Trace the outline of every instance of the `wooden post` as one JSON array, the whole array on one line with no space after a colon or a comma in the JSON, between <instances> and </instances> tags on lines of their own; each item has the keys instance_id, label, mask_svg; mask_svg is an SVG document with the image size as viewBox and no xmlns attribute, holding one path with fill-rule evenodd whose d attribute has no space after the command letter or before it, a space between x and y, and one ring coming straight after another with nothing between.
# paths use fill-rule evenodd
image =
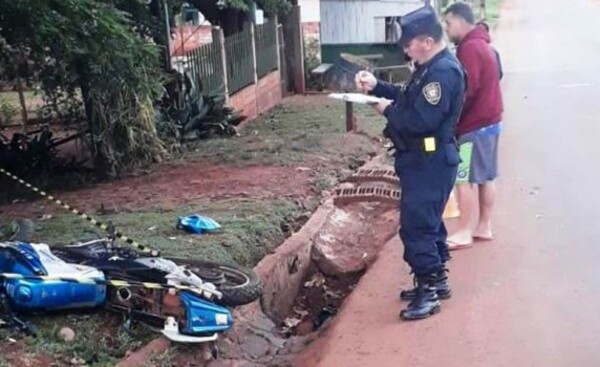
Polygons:
<instances>
[{"instance_id":1,"label":"wooden post","mask_svg":"<svg viewBox=\"0 0 600 367\"><path fill-rule=\"evenodd\" d=\"M283 98L283 79L284 79L283 75L281 75L281 51L279 41L279 19L275 13L272 20L273 24L273 29L275 33L275 44L277 47L277 70L281 76L282 82L280 83L279 84L281 91L281 95Z\"/></svg>"},{"instance_id":2,"label":"wooden post","mask_svg":"<svg viewBox=\"0 0 600 367\"><path fill-rule=\"evenodd\" d=\"M306 94L306 89L304 65L303 35L301 28L301 15L300 6L297 5L293 6L289 19L292 23L293 38L293 42L292 46L294 55L294 60L293 60L296 91L299 94Z\"/></svg>"},{"instance_id":3,"label":"wooden post","mask_svg":"<svg viewBox=\"0 0 600 367\"><path fill-rule=\"evenodd\" d=\"M346 132L351 132L356 131L356 123L354 115L353 107L353 103L351 102L345 102L346 106Z\"/></svg>"},{"instance_id":4,"label":"wooden post","mask_svg":"<svg viewBox=\"0 0 600 367\"><path fill-rule=\"evenodd\" d=\"M162 1L163 8L164 12L165 22L165 30L167 42L166 46L166 50L165 54L166 58L165 63L168 70L171 70L173 66L172 67L171 50L171 27L169 23L169 11L168 4L166 1Z\"/></svg>"},{"instance_id":5,"label":"wooden post","mask_svg":"<svg viewBox=\"0 0 600 367\"><path fill-rule=\"evenodd\" d=\"M23 134L27 134L27 128L28 116L26 103L24 95L23 80L19 77L17 77L17 83L19 100L21 108L22 122L22 132Z\"/></svg>"},{"instance_id":6,"label":"wooden post","mask_svg":"<svg viewBox=\"0 0 600 367\"><path fill-rule=\"evenodd\" d=\"M250 29L252 44L252 57L253 61L254 79L254 84L256 85L258 84L257 65L257 60L256 43L255 26L254 22L250 22Z\"/></svg>"},{"instance_id":7,"label":"wooden post","mask_svg":"<svg viewBox=\"0 0 600 367\"><path fill-rule=\"evenodd\" d=\"M230 99L229 92L228 83L227 62L226 58L225 39L223 29L217 26L212 28L212 42L218 43L220 50L221 59L223 78L225 98L225 103L228 104Z\"/></svg>"}]
</instances>

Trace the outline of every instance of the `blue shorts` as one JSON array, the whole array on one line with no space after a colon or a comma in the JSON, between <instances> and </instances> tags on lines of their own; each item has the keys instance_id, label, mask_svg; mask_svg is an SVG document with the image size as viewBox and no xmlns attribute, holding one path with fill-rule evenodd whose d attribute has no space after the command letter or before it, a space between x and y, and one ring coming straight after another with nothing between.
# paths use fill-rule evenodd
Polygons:
<instances>
[{"instance_id":1,"label":"blue shorts","mask_svg":"<svg viewBox=\"0 0 600 367\"><path fill-rule=\"evenodd\" d=\"M500 122L472 132L467 133L458 137L458 143L460 148L461 164L459 165L457 177L457 184L465 183L482 184L495 180L498 175L498 145L501 128Z\"/></svg>"}]
</instances>

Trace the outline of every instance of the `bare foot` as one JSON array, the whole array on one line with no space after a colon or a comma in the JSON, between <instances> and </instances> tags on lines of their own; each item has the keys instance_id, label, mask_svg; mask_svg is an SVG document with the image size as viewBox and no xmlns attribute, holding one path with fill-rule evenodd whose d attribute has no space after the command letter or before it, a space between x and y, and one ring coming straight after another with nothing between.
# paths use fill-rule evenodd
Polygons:
<instances>
[{"instance_id":1,"label":"bare foot","mask_svg":"<svg viewBox=\"0 0 600 367\"><path fill-rule=\"evenodd\" d=\"M456 250L468 247L473 244L473 238L471 235L463 233L456 233L448 238L447 241L448 246L449 250Z\"/></svg>"},{"instance_id":2,"label":"bare foot","mask_svg":"<svg viewBox=\"0 0 600 367\"><path fill-rule=\"evenodd\" d=\"M492 229L490 224L484 225L486 224L480 224L474 232L472 237L478 240L488 241L492 241L494 238Z\"/></svg>"}]
</instances>

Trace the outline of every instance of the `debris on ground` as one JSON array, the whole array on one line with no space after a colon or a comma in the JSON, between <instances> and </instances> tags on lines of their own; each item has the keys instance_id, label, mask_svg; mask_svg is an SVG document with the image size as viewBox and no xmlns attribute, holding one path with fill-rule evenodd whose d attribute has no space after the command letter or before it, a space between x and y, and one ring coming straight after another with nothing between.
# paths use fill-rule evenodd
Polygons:
<instances>
[{"instance_id":1,"label":"debris on ground","mask_svg":"<svg viewBox=\"0 0 600 367\"><path fill-rule=\"evenodd\" d=\"M221 229L221 225L212 219L208 217L203 216L196 214L183 217L179 217L176 227L178 229L182 229L190 233L198 234L211 233Z\"/></svg>"}]
</instances>

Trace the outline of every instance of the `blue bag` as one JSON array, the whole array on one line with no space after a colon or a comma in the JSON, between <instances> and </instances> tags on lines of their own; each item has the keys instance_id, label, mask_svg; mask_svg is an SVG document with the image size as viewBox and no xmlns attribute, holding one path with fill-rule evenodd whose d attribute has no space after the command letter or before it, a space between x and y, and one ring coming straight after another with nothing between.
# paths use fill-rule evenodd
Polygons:
<instances>
[{"instance_id":1,"label":"blue bag","mask_svg":"<svg viewBox=\"0 0 600 367\"><path fill-rule=\"evenodd\" d=\"M220 229L221 227L217 222L210 218L202 216L196 214L178 218L177 229L182 229L190 233L199 234L203 234L209 232L214 232Z\"/></svg>"}]
</instances>

